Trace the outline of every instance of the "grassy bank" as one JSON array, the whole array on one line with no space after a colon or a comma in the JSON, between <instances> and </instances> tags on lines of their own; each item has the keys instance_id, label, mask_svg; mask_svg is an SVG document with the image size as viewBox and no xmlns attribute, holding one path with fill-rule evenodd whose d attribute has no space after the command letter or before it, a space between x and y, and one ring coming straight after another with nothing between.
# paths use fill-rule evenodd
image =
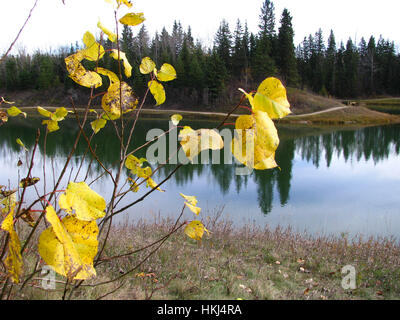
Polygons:
<instances>
[{"instance_id":1,"label":"grassy bank","mask_svg":"<svg viewBox=\"0 0 400 320\"><path fill-rule=\"evenodd\" d=\"M383 98L379 99L375 99L363 100L359 101L359 105L363 105L372 110L393 114L400 115L400 98Z\"/></svg>"},{"instance_id":2,"label":"grassy bank","mask_svg":"<svg viewBox=\"0 0 400 320\"><path fill-rule=\"evenodd\" d=\"M340 238L326 237L313 238L309 236L278 228L274 230L262 229L256 226L246 226L236 231L229 222L217 222L217 219L209 219L207 226L213 233L209 236L205 236L202 242L196 242L184 235L182 229L176 233L153 255L143 264L119 280L96 287L91 287L95 280L89 281L72 295L73 299L143 299L189 300L200 299L261 299L312 299L321 300L344 299L398 299L400 295L400 245L389 239L372 240L360 238L352 243L344 236ZM105 250L105 257L117 256L145 246L164 236L171 229L173 222L160 219L151 223L140 221L133 225L120 225L111 230L110 241ZM151 247L138 253L114 260L105 262L96 267L97 275L96 282L106 282L121 276L131 270L155 248ZM40 288L40 273L30 280L22 292L17 285L10 298L15 299L60 299L64 288L63 279L57 276L57 286L55 291L47 291ZM342 277L341 268L347 264L356 267L357 290L344 290L341 286ZM31 266L26 269L31 271L32 265L37 260L32 251L28 256Z\"/></svg>"}]
</instances>

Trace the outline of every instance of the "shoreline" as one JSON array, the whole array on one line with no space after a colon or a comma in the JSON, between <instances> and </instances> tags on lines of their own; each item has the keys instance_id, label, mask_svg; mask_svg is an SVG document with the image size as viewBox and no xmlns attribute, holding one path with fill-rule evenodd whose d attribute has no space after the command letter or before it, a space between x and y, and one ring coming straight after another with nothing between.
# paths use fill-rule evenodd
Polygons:
<instances>
[{"instance_id":1,"label":"shoreline","mask_svg":"<svg viewBox=\"0 0 400 320\"><path fill-rule=\"evenodd\" d=\"M275 124L282 125L316 127L340 127L353 128L375 126L400 123L400 116L374 111L360 106L355 107L337 107L321 111L304 114L292 114L282 119L274 120ZM174 114L180 113L184 119L188 120L211 121L221 121L226 117L227 113L215 112L208 112L192 111L172 109L150 109L146 108L141 110L141 118L159 120L167 119ZM37 107L30 106L28 107L20 107L21 110L35 115ZM236 113L230 115L228 119L235 119L242 115ZM41 106L50 111L54 111L58 107L48 106ZM84 112L85 108L77 108L77 112ZM93 113L88 116L94 117ZM72 111L71 107L66 109ZM102 110L96 107L95 110Z\"/></svg>"}]
</instances>

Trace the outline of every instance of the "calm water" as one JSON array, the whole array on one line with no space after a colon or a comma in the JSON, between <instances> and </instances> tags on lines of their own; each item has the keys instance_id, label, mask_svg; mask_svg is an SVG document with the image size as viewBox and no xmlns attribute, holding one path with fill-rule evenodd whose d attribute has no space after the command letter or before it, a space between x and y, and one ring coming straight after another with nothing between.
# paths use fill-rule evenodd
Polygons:
<instances>
[{"instance_id":1,"label":"calm water","mask_svg":"<svg viewBox=\"0 0 400 320\"><path fill-rule=\"evenodd\" d=\"M163 185L165 193L155 192L146 200L129 210L129 219L150 218L159 215L177 217L184 201L178 194L196 195L205 215L212 215L224 205L223 217L232 220L237 226L247 223L272 226L291 226L298 231L305 231L310 234L339 235L346 233L350 235L362 234L368 236L394 236L400 240L400 126L384 126L357 130L319 131L309 129L279 128L281 142L276 158L281 170L258 171L248 176L235 176L235 165L187 165L181 168L173 178ZM18 178L26 175L26 167L17 168L18 158L25 162L25 154L15 142L18 137L32 150L36 128L41 126L39 120L19 121L12 119L8 124L0 127L0 185L16 185ZM53 186L52 170L59 173L77 132L73 122L64 121L60 131L48 136L45 162L43 158L44 149L41 144L35 164L33 176L41 176L44 162L47 170L47 191ZM114 168L119 154L117 142L110 125L96 136L97 152L106 166ZM147 129L154 128L168 129L167 121L146 121L139 122L132 148L144 141ZM83 143L78 146L76 155L72 162L73 171L69 170L64 181L65 189L69 175L74 179L80 163L79 156L85 153L86 148ZM111 183L105 176L91 187L108 199L111 192ZM87 182L90 182L102 172L100 167L94 162L90 168ZM155 175L154 180L161 181L175 166L167 166ZM203 122L183 122L195 128L206 127L212 128L215 124ZM91 159L86 159L77 181L84 179ZM131 194L122 202L121 206L137 199L142 193ZM147 156L144 149L137 157ZM38 185L39 191L43 191L42 180ZM120 215L120 221L126 219L127 215Z\"/></svg>"}]
</instances>

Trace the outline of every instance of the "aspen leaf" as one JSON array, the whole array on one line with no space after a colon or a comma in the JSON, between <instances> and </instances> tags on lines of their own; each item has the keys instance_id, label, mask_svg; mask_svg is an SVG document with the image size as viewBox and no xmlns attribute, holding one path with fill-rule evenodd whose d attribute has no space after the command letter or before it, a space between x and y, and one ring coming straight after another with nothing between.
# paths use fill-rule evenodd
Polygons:
<instances>
[{"instance_id":1,"label":"aspen leaf","mask_svg":"<svg viewBox=\"0 0 400 320\"><path fill-rule=\"evenodd\" d=\"M138 185L132 178L128 177L128 182L130 185L130 190L135 193L137 193L139 191L139 187Z\"/></svg>"},{"instance_id":2,"label":"aspen leaf","mask_svg":"<svg viewBox=\"0 0 400 320\"><path fill-rule=\"evenodd\" d=\"M183 119L182 115L178 114L174 114L176 115L171 116L171 120L173 124L173 125L177 126L182 119Z\"/></svg>"},{"instance_id":3,"label":"aspen leaf","mask_svg":"<svg viewBox=\"0 0 400 320\"><path fill-rule=\"evenodd\" d=\"M191 221L186 227L184 231L186 235L193 239L198 241L202 239L205 230L209 235L209 232L204 226L201 221Z\"/></svg>"},{"instance_id":4,"label":"aspen leaf","mask_svg":"<svg viewBox=\"0 0 400 320\"><path fill-rule=\"evenodd\" d=\"M138 158L132 155L130 155L126 158L125 163L125 165L132 173L136 175L137 174L139 169L142 167L143 163L147 161L145 158L138 159Z\"/></svg>"},{"instance_id":5,"label":"aspen leaf","mask_svg":"<svg viewBox=\"0 0 400 320\"><path fill-rule=\"evenodd\" d=\"M161 68L157 73L157 78L160 82L161 81L165 82L174 80L177 77L176 72L173 66L167 63L164 63Z\"/></svg>"},{"instance_id":6,"label":"aspen leaf","mask_svg":"<svg viewBox=\"0 0 400 320\"><path fill-rule=\"evenodd\" d=\"M218 150L224 148L224 143L221 136L216 131L208 129L200 129L195 131L189 127L184 127L184 129L180 131L179 136L181 146L189 160L193 161L194 157L198 155L201 151L210 149L213 150Z\"/></svg>"},{"instance_id":7,"label":"aspen leaf","mask_svg":"<svg viewBox=\"0 0 400 320\"><path fill-rule=\"evenodd\" d=\"M142 13L129 13L127 14L119 20L119 22L125 25L135 26L140 24L144 22L142 21L145 21L144 14Z\"/></svg>"},{"instance_id":8,"label":"aspen leaf","mask_svg":"<svg viewBox=\"0 0 400 320\"><path fill-rule=\"evenodd\" d=\"M84 34L83 39L83 41L86 47L85 49L81 51L81 52L85 59L89 60L90 61L96 61L100 59L104 56L105 51L102 45L98 44L93 34L88 31Z\"/></svg>"},{"instance_id":9,"label":"aspen leaf","mask_svg":"<svg viewBox=\"0 0 400 320\"><path fill-rule=\"evenodd\" d=\"M157 188L158 183L156 183L153 179L149 177L150 178L147 178L146 186L152 188L152 189L156 188L157 190L161 192L165 192L165 191L158 187Z\"/></svg>"},{"instance_id":10,"label":"aspen leaf","mask_svg":"<svg viewBox=\"0 0 400 320\"><path fill-rule=\"evenodd\" d=\"M105 2L115 5L113 4L117 4L117 8L119 8L122 4L128 6L126 7L131 8L132 6L132 5L131 1L125 0L105 0Z\"/></svg>"},{"instance_id":11,"label":"aspen leaf","mask_svg":"<svg viewBox=\"0 0 400 320\"><path fill-rule=\"evenodd\" d=\"M190 204L194 206L196 206L198 202L197 198L194 196L188 196L181 193L180 192L180 196L181 196Z\"/></svg>"},{"instance_id":12,"label":"aspen leaf","mask_svg":"<svg viewBox=\"0 0 400 320\"><path fill-rule=\"evenodd\" d=\"M271 119L279 119L284 117L291 113L290 109L290 105L287 99L286 89L282 84L280 80L276 78L271 77L264 80L260 85L254 97L254 105L253 109L256 111L262 111L267 112Z\"/></svg>"},{"instance_id":13,"label":"aspen leaf","mask_svg":"<svg viewBox=\"0 0 400 320\"><path fill-rule=\"evenodd\" d=\"M8 116L6 112L0 110L0 121L2 121L4 123L8 121Z\"/></svg>"},{"instance_id":14,"label":"aspen leaf","mask_svg":"<svg viewBox=\"0 0 400 320\"><path fill-rule=\"evenodd\" d=\"M84 58L84 54L82 52L78 52L65 58L66 67L70 78L77 83L82 86L90 88L94 87L96 88L102 86L102 80L100 75L95 72L86 70L81 63L82 59Z\"/></svg>"},{"instance_id":15,"label":"aspen leaf","mask_svg":"<svg viewBox=\"0 0 400 320\"><path fill-rule=\"evenodd\" d=\"M61 208L70 214L75 213L77 219L84 221L92 221L104 217L105 215L106 202L105 202L104 198L91 189L85 182L78 183L70 182L67 188L65 193L60 196L59 202L60 208Z\"/></svg>"},{"instance_id":16,"label":"aspen leaf","mask_svg":"<svg viewBox=\"0 0 400 320\"><path fill-rule=\"evenodd\" d=\"M36 223L37 219L33 216L31 211L30 210L21 215L22 220L27 223L30 227L34 227Z\"/></svg>"},{"instance_id":17,"label":"aspen leaf","mask_svg":"<svg viewBox=\"0 0 400 320\"><path fill-rule=\"evenodd\" d=\"M156 65L155 64L153 60L152 62L152 59L148 57L146 57L142 59L141 64L139 68L141 73L144 74L148 74L155 70Z\"/></svg>"},{"instance_id":18,"label":"aspen leaf","mask_svg":"<svg viewBox=\"0 0 400 320\"><path fill-rule=\"evenodd\" d=\"M117 38L117 35L108 29L99 21L98 22L97 27L101 29L103 32L103 33L107 35L108 39L112 42L116 42Z\"/></svg>"},{"instance_id":19,"label":"aspen leaf","mask_svg":"<svg viewBox=\"0 0 400 320\"><path fill-rule=\"evenodd\" d=\"M187 202L185 202L185 204L191 211L197 215L199 215L201 211L201 208L195 206Z\"/></svg>"},{"instance_id":20,"label":"aspen leaf","mask_svg":"<svg viewBox=\"0 0 400 320\"><path fill-rule=\"evenodd\" d=\"M233 154L238 161L249 167L259 170L271 169L277 166L277 165L274 159L275 152L279 144L279 139L277 131L273 122L268 116L267 113L260 111L255 111L254 115L245 115L238 118L236 122L236 130L240 131L239 137L235 137L232 142L232 150Z\"/></svg>"},{"instance_id":21,"label":"aspen leaf","mask_svg":"<svg viewBox=\"0 0 400 320\"><path fill-rule=\"evenodd\" d=\"M132 5L131 1L125 0L117 0L117 1L119 5L123 4L127 6L129 8L133 7L132 6Z\"/></svg>"},{"instance_id":22,"label":"aspen leaf","mask_svg":"<svg viewBox=\"0 0 400 320\"><path fill-rule=\"evenodd\" d=\"M153 173L151 167L147 167L143 168L139 167L136 171L136 174L139 178L146 179L152 176Z\"/></svg>"},{"instance_id":23,"label":"aspen leaf","mask_svg":"<svg viewBox=\"0 0 400 320\"><path fill-rule=\"evenodd\" d=\"M163 85L158 82L154 80L149 82L148 81L148 86L153 96L156 101L156 106L160 105L164 103L166 99L165 91Z\"/></svg>"},{"instance_id":24,"label":"aspen leaf","mask_svg":"<svg viewBox=\"0 0 400 320\"><path fill-rule=\"evenodd\" d=\"M107 92L102 99L102 106L103 110L107 113L107 119L109 118L113 120L120 118L121 114L121 109L124 114L132 111L137 107L138 101L131 87L127 83L123 82L118 82L110 85ZM122 100L120 99L122 96Z\"/></svg>"},{"instance_id":25,"label":"aspen leaf","mask_svg":"<svg viewBox=\"0 0 400 320\"><path fill-rule=\"evenodd\" d=\"M96 70L98 74L99 73L100 74L108 77L110 81L110 84L119 83L120 81L120 80L117 75L113 72L107 69L98 67Z\"/></svg>"},{"instance_id":26,"label":"aspen leaf","mask_svg":"<svg viewBox=\"0 0 400 320\"><path fill-rule=\"evenodd\" d=\"M52 120L43 120L42 123L43 125L47 125L47 128L49 132L53 132L59 130L58 121Z\"/></svg>"},{"instance_id":27,"label":"aspen leaf","mask_svg":"<svg viewBox=\"0 0 400 320\"><path fill-rule=\"evenodd\" d=\"M104 128L107 122L107 120L105 119L98 119L92 122L91 121L91 126L95 134L96 134L103 128Z\"/></svg>"},{"instance_id":28,"label":"aspen leaf","mask_svg":"<svg viewBox=\"0 0 400 320\"><path fill-rule=\"evenodd\" d=\"M24 148L25 151L29 151L28 150L25 146L23 142L22 142L20 138L17 138L16 140L17 144Z\"/></svg>"},{"instance_id":29,"label":"aspen leaf","mask_svg":"<svg viewBox=\"0 0 400 320\"><path fill-rule=\"evenodd\" d=\"M96 276L96 272L93 266L93 260L97 253L98 247L98 242L97 238L99 230L95 221L83 221L78 219L74 216L68 216L60 221L53 207L50 206L46 208L46 218L51 225L51 227L43 231L39 238L38 251L44 261L58 273L72 280L84 280Z\"/></svg>"},{"instance_id":30,"label":"aspen leaf","mask_svg":"<svg viewBox=\"0 0 400 320\"><path fill-rule=\"evenodd\" d=\"M16 117L17 116L20 114L22 114L26 119L27 115L25 112L23 112L18 108L14 106L11 107L7 109L8 116L12 117Z\"/></svg>"},{"instance_id":31,"label":"aspen leaf","mask_svg":"<svg viewBox=\"0 0 400 320\"><path fill-rule=\"evenodd\" d=\"M52 114L51 112L39 106L38 105L37 110L42 116L50 118Z\"/></svg>"},{"instance_id":32,"label":"aspen leaf","mask_svg":"<svg viewBox=\"0 0 400 320\"><path fill-rule=\"evenodd\" d=\"M9 233L10 239L8 245L8 251L7 256L4 261L6 267L9 275L14 283L20 283L20 278L23 272L22 268L23 264L21 253L21 246L19 238L14 228L14 212L16 204L14 200L7 208L9 213L2 223L1 228Z\"/></svg>"},{"instance_id":33,"label":"aspen leaf","mask_svg":"<svg viewBox=\"0 0 400 320\"><path fill-rule=\"evenodd\" d=\"M112 51L110 55L113 59L118 60L118 58L123 61L124 69L125 74L127 78L131 77L132 71L132 67L129 62L127 58L125 53L121 51L119 51L119 57L118 54L118 50L114 49L112 49Z\"/></svg>"},{"instance_id":34,"label":"aspen leaf","mask_svg":"<svg viewBox=\"0 0 400 320\"><path fill-rule=\"evenodd\" d=\"M32 178L25 178L20 181L19 186L21 188L25 188L34 185L40 181L40 178L34 177Z\"/></svg>"},{"instance_id":35,"label":"aspen leaf","mask_svg":"<svg viewBox=\"0 0 400 320\"><path fill-rule=\"evenodd\" d=\"M60 107L62 108L57 108L55 112L50 115L51 120L57 121L58 122L64 120L68 113L67 109L64 107Z\"/></svg>"}]
</instances>

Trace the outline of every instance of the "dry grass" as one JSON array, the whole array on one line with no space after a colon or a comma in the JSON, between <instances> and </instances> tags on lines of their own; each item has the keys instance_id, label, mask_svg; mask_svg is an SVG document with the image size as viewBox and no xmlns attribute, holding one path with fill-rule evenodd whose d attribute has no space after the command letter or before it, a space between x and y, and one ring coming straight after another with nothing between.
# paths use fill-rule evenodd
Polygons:
<instances>
[{"instance_id":1,"label":"dry grass","mask_svg":"<svg viewBox=\"0 0 400 320\"><path fill-rule=\"evenodd\" d=\"M210 299L295 299L398 299L400 295L400 245L392 239L365 239L359 238L352 242L344 236L340 238L328 237L313 237L278 228L274 230L265 229L249 225L237 230L228 222L218 222L218 219L208 219L207 227L213 232L201 242L197 242L186 237L181 230L175 234L148 260L142 265L128 274L142 259L146 257L152 248L132 255L103 263L96 267L98 276L74 292L71 299L141 299L185 300ZM119 255L142 247L160 238L168 232L173 224L171 220L159 219L151 223L140 221L133 225L124 224L117 226L112 230L109 243L106 248L104 258ZM40 273L30 280L22 291L16 285L10 298L15 299L60 299L64 290L63 279L57 276L57 287L55 291L47 291L40 288ZM346 265L354 265L357 273L357 289L349 291L341 287L341 268ZM27 255L26 275L36 260L35 248L31 248L31 253ZM126 273L122 279L96 287L90 285L114 279Z\"/></svg>"},{"instance_id":2,"label":"dry grass","mask_svg":"<svg viewBox=\"0 0 400 320\"><path fill-rule=\"evenodd\" d=\"M283 123L295 123L314 124L337 125L361 125L399 123L400 121L400 116L392 115L367 109L367 108L359 106L357 107L348 107L348 108L321 113L314 115L303 115L289 116L279 121Z\"/></svg>"},{"instance_id":3,"label":"dry grass","mask_svg":"<svg viewBox=\"0 0 400 320\"><path fill-rule=\"evenodd\" d=\"M339 100L329 97L325 97L315 94L298 89L292 88L287 88L288 99L291 105L292 111L294 115L304 114L321 111L333 108L345 106Z\"/></svg>"}]
</instances>

